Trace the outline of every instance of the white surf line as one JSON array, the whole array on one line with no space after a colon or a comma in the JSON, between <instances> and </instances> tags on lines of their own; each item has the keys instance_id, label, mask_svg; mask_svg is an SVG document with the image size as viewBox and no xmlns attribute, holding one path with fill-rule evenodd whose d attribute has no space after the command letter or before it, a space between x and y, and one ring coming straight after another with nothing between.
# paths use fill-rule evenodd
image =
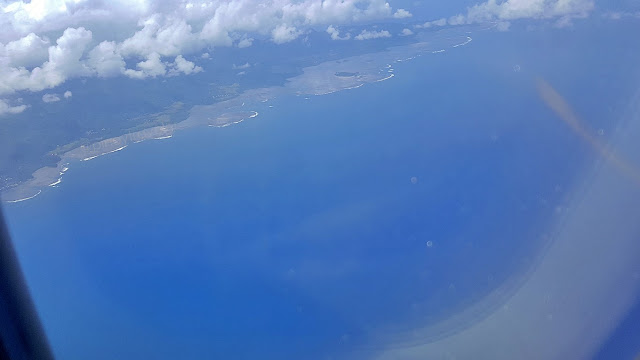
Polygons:
<instances>
[{"instance_id":1,"label":"white surf line","mask_svg":"<svg viewBox=\"0 0 640 360\"><path fill-rule=\"evenodd\" d=\"M167 136L160 137L154 138L153 139L153 140L157 140L168 139L172 137L174 135L169 135Z\"/></svg>"},{"instance_id":2,"label":"white surf line","mask_svg":"<svg viewBox=\"0 0 640 360\"><path fill-rule=\"evenodd\" d=\"M348 90L355 89L359 88L365 85L366 84L362 83L361 84L354 86L346 88L344 88L344 90Z\"/></svg>"},{"instance_id":3,"label":"white surf line","mask_svg":"<svg viewBox=\"0 0 640 360\"><path fill-rule=\"evenodd\" d=\"M240 123L245 120L248 119L257 117L260 114L256 111L252 111L252 114L245 118L243 118L237 121L228 123L221 125L210 124L207 126L211 127L214 127L221 128L236 124Z\"/></svg>"},{"instance_id":4,"label":"white surf line","mask_svg":"<svg viewBox=\"0 0 640 360\"><path fill-rule=\"evenodd\" d=\"M441 50L432 51L432 54L441 53L445 52L446 51L445 49L441 49Z\"/></svg>"},{"instance_id":5,"label":"white surf line","mask_svg":"<svg viewBox=\"0 0 640 360\"><path fill-rule=\"evenodd\" d=\"M221 128L229 126L236 124L237 124L243 121L245 119L242 119L237 121L228 123L221 125L216 125L210 124L207 126L211 127L214 127Z\"/></svg>"},{"instance_id":6,"label":"white surf line","mask_svg":"<svg viewBox=\"0 0 640 360\"><path fill-rule=\"evenodd\" d=\"M396 75L392 73L392 74L389 75L389 76L382 79L380 79L373 82L379 82L387 80L395 76Z\"/></svg>"},{"instance_id":7,"label":"white surf line","mask_svg":"<svg viewBox=\"0 0 640 360\"><path fill-rule=\"evenodd\" d=\"M317 96L322 96L327 95L338 92L346 90L356 89L366 84L364 83L363 83L353 86L339 89L330 91L323 93L319 93L313 95ZM272 107L271 105L270 107Z\"/></svg>"},{"instance_id":8,"label":"white surf line","mask_svg":"<svg viewBox=\"0 0 640 360\"><path fill-rule=\"evenodd\" d=\"M48 185L48 186L53 187L61 183L62 178L60 177L58 180Z\"/></svg>"},{"instance_id":9,"label":"white surf line","mask_svg":"<svg viewBox=\"0 0 640 360\"><path fill-rule=\"evenodd\" d=\"M104 153L103 155L116 152L119 151L120 151L127 147L127 145L125 145L117 149Z\"/></svg>"},{"instance_id":10,"label":"white surf line","mask_svg":"<svg viewBox=\"0 0 640 360\"><path fill-rule=\"evenodd\" d=\"M313 95L317 96L321 96L328 95L339 91L341 90L334 90L330 91L322 93L317 93ZM270 107L272 107L271 105Z\"/></svg>"},{"instance_id":11,"label":"white surf line","mask_svg":"<svg viewBox=\"0 0 640 360\"><path fill-rule=\"evenodd\" d=\"M471 37L467 36L467 41L466 41L463 43L455 45L452 47L455 48L461 46L463 46L469 43L473 40Z\"/></svg>"},{"instance_id":12,"label":"white surf line","mask_svg":"<svg viewBox=\"0 0 640 360\"><path fill-rule=\"evenodd\" d=\"M38 192L34 195L33 196L21 199L15 200L6 201L6 202L11 203L16 203L24 201L35 198L38 195L42 192L42 190L38 190Z\"/></svg>"},{"instance_id":13,"label":"white surf line","mask_svg":"<svg viewBox=\"0 0 640 360\"><path fill-rule=\"evenodd\" d=\"M102 155L102 154L98 155L97 155L90 157L85 158L80 161L88 161L92 159L96 158Z\"/></svg>"},{"instance_id":14,"label":"white surf line","mask_svg":"<svg viewBox=\"0 0 640 360\"><path fill-rule=\"evenodd\" d=\"M80 161L87 161L98 157L104 155L116 152L122 150L128 146L126 145L123 146L117 149L110 151L97 155L85 158Z\"/></svg>"}]
</instances>

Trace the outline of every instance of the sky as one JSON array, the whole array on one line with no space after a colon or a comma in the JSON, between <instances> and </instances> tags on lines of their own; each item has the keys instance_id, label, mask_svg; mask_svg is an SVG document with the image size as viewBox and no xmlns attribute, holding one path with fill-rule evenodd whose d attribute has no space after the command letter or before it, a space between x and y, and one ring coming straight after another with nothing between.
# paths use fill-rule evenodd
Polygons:
<instances>
[{"instance_id":1,"label":"sky","mask_svg":"<svg viewBox=\"0 0 640 360\"><path fill-rule=\"evenodd\" d=\"M570 27L574 21L589 18L596 12L611 19L640 16L640 3L636 0L621 0L600 4L595 0L489 0L482 2L463 0L456 1L314 0L295 1L283 0L262 1L258 0L207 1L187 0L149 1L52 0L0 1L0 97L0 116L5 117L28 111L30 104L21 99L21 93L42 93L42 102L54 102L69 99L72 95L64 86L69 79L123 77L144 81L151 78L179 76L193 76L204 70L193 59L204 57L215 60L215 49L219 47L245 48L253 45L254 41L266 41L283 44L302 38L312 29L326 31L328 38L338 41L368 41L402 35L409 36L419 29L487 22L498 23L498 30L508 30L514 21L541 21L559 27ZM384 28L373 28L374 23L406 22L408 28L400 34L392 34ZM341 26L361 26L359 33L341 32Z\"/></svg>"}]
</instances>

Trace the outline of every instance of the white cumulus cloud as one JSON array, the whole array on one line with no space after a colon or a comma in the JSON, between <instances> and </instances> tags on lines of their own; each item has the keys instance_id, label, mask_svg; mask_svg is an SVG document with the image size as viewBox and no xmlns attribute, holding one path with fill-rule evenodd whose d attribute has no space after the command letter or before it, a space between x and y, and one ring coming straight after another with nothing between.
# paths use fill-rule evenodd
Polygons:
<instances>
[{"instance_id":1,"label":"white cumulus cloud","mask_svg":"<svg viewBox=\"0 0 640 360\"><path fill-rule=\"evenodd\" d=\"M108 77L118 75L125 71L125 62L117 47L116 43L111 41L103 41L89 52L87 63L99 77Z\"/></svg>"},{"instance_id":2,"label":"white cumulus cloud","mask_svg":"<svg viewBox=\"0 0 640 360\"><path fill-rule=\"evenodd\" d=\"M132 36L123 41L120 45L120 53L124 56L136 55L141 56L147 56L152 53L156 53L162 56L176 56L185 52L190 52L199 47L197 35L193 33L191 27L185 20L171 17L166 18L159 15L154 15L140 22L142 29L138 31Z\"/></svg>"},{"instance_id":3,"label":"white cumulus cloud","mask_svg":"<svg viewBox=\"0 0 640 360\"><path fill-rule=\"evenodd\" d=\"M295 28L295 27L284 24L281 24L272 30L272 39L276 44L280 44L288 42L294 40L303 33Z\"/></svg>"},{"instance_id":4,"label":"white cumulus cloud","mask_svg":"<svg viewBox=\"0 0 640 360\"><path fill-rule=\"evenodd\" d=\"M254 38L244 38L240 40L237 45L238 48L245 48L250 47L253 43Z\"/></svg>"},{"instance_id":5,"label":"white cumulus cloud","mask_svg":"<svg viewBox=\"0 0 640 360\"><path fill-rule=\"evenodd\" d=\"M240 65L233 64L232 66L232 69L241 69L239 70L250 68L248 67L252 67L251 66L248 62Z\"/></svg>"},{"instance_id":6,"label":"white cumulus cloud","mask_svg":"<svg viewBox=\"0 0 640 360\"><path fill-rule=\"evenodd\" d=\"M50 103L57 102L61 100L60 95L56 93L44 93L42 97L42 101L46 103ZM62 96L66 99L67 99L72 97L72 92L68 90L64 92Z\"/></svg>"},{"instance_id":7,"label":"white cumulus cloud","mask_svg":"<svg viewBox=\"0 0 640 360\"><path fill-rule=\"evenodd\" d=\"M64 82L70 77L90 74L89 68L80 60L87 46L91 40L92 36L91 32L81 27L79 28L70 28L66 29L56 42L57 45L48 47L48 60L43 63L39 66L29 70L24 67L20 67L4 66L0 61L0 94L7 94L22 90L39 91L57 86Z\"/></svg>"},{"instance_id":8,"label":"white cumulus cloud","mask_svg":"<svg viewBox=\"0 0 640 360\"><path fill-rule=\"evenodd\" d=\"M442 19L426 22L422 25L418 25L415 27L420 28L441 27L447 25L447 19L443 18L440 18Z\"/></svg>"},{"instance_id":9,"label":"white cumulus cloud","mask_svg":"<svg viewBox=\"0 0 640 360\"><path fill-rule=\"evenodd\" d=\"M393 9L387 0L176 0L24 0L0 1L0 96L23 91L37 92L55 88L71 78L127 76L138 79L197 73L203 69L189 60L190 56L206 56L214 47L223 46L250 47L256 39L267 38L277 44L286 43L296 39L313 28L331 26L326 31L335 39L351 38L349 34L339 34L338 26L366 23L373 20L409 17L410 13L403 9ZM359 35L359 39L391 36L386 32L365 32ZM3 99L3 113L16 112L22 105L11 106Z\"/></svg>"},{"instance_id":10,"label":"white cumulus cloud","mask_svg":"<svg viewBox=\"0 0 640 360\"><path fill-rule=\"evenodd\" d=\"M172 65L173 69L171 70L172 74L182 73L186 75L197 73L203 71L203 67L197 66L192 62L185 59L182 55L178 55L175 59Z\"/></svg>"},{"instance_id":11,"label":"white cumulus cloud","mask_svg":"<svg viewBox=\"0 0 640 360\"><path fill-rule=\"evenodd\" d=\"M399 9L394 13L393 17L397 19L400 19L412 17L412 14L408 11L404 9Z\"/></svg>"},{"instance_id":12,"label":"white cumulus cloud","mask_svg":"<svg viewBox=\"0 0 640 360\"><path fill-rule=\"evenodd\" d=\"M42 96L42 101L46 103L48 103L57 102L61 100L59 96L56 94L51 93L47 93Z\"/></svg>"},{"instance_id":13,"label":"white cumulus cloud","mask_svg":"<svg viewBox=\"0 0 640 360\"><path fill-rule=\"evenodd\" d=\"M594 8L594 0L508 0L504 1L488 0L486 2L480 3L468 8L466 14L459 14L446 19L440 19L435 21L427 22L416 27L428 28L434 26L457 25L494 21L498 21L498 30L504 31L510 26L510 21L522 19L556 19L556 26L565 26L570 24L573 19L587 17Z\"/></svg>"},{"instance_id":14,"label":"white cumulus cloud","mask_svg":"<svg viewBox=\"0 0 640 360\"><path fill-rule=\"evenodd\" d=\"M549 18L570 16L583 17L593 10L594 6L594 0L509 0L498 3L496 0L488 0L487 2L476 5L468 9L466 17L467 21L474 22L488 20L513 20L527 18Z\"/></svg>"},{"instance_id":15,"label":"white cumulus cloud","mask_svg":"<svg viewBox=\"0 0 640 360\"><path fill-rule=\"evenodd\" d=\"M340 36L340 31L335 27L331 25L326 29L326 31L330 36L332 40L347 40L351 38L351 34L349 33L345 34L344 36Z\"/></svg>"},{"instance_id":16,"label":"white cumulus cloud","mask_svg":"<svg viewBox=\"0 0 640 360\"><path fill-rule=\"evenodd\" d=\"M415 33L411 30L407 28L404 28L400 34L402 36L409 36L414 34Z\"/></svg>"},{"instance_id":17,"label":"white cumulus cloud","mask_svg":"<svg viewBox=\"0 0 640 360\"><path fill-rule=\"evenodd\" d=\"M161 56L157 53L151 53L145 61L142 61L136 64L136 68L139 70L128 69L124 71L125 75L135 79L142 79L148 77L154 77L161 76L166 74L166 64L161 61Z\"/></svg>"},{"instance_id":18,"label":"white cumulus cloud","mask_svg":"<svg viewBox=\"0 0 640 360\"><path fill-rule=\"evenodd\" d=\"M34 67L41 64L48 59L48 54L49 42L47 38L42 38L33 33L31 33L21 38L10 42L5 45L0 42L0 59L3 58L7 61L9 66L18 67Z\"/></svg>"},{"instance_id":19,"label":"white cumulus cloud","mask_svg":"<svg viewBox=\"0 0 640 360\"><path fill-rule=\"evenodd\" d=\"M27 105L21 104L23 105L11 106L6 100L0 99L0 116L7 114L17 114L23 112L27 107Z\"/></svg>"},{"instance_id":20,"label":"white cumulus cloud","mask_svg":"<svg viewBox=\"0 0 640 360\"><path fill-rule=\"evenodd\" d=\"M603 18L610 20L619 20L623 18L636 18L640 19L640 11L635 12L623 11L615 11L611 12L607 12L602 15Z\"/></svg>"},{"instance_id":21,"label":"white cumulus cloud","mask_svg":"<svg viewBox=\"0 0 640 360\"><path fill-rule=\"evenodd\" d=\"M374 31L364 30L353 39L358 40L365 40L381 38L387 38L391 37L391 35L388 30Z\"/></svg>"}]
</instances>

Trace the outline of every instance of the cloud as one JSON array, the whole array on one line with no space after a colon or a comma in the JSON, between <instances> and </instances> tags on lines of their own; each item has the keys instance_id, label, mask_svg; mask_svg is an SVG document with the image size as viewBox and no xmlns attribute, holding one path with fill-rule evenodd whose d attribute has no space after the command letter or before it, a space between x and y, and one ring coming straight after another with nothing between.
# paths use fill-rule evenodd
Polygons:
<instances>
[{"instance_id":1,"label":"cloud","mask_svg":"<svg viewBox=\"0 0 640 360\"><path fill-rule=\"evenodd\" d=\"M351 38L351 34L349 33L348 33L341 37L338 29L331 25L326 29L326 33L330 34L332 40L347 40Z\"/></svg>"},{"instance_id":2,"label":"cloud","mask_svg":"<svg viewBox=\"0 0 640 360\"><path fill-rule=\"evenodd\" d=\"M578 17L586 17L594 8L594 0L532 0L528 1L516 0L508 0L499 4L494 0L489 0L486 2L469 8L467 14L467 20L473 22L498 19L501 20L512 20L530 18L554 18L567 16Z\"/></svg>"},{"instance_id":3,"label":"cloud","mask_svg":"<svg viewBox=\"0 0 640 360\"><path fill-rule=\"evenodd\" d=\"M426 22L421 25L416 25L416 28L422 28L439 27L446 26L447 24L447 19L445 18L440 18L442 19Z\"/></svg>"},{"instance_id":4,"label":"cloud","mask_svg":"<svg viewBox=\"0 0 640 360\"><path fill-rule=\"evenodd\" d=\"M184 46L191 46L200 41L205 41L209 45L228 46L236 34L258 33L264 35L272 32L283 25L301 30L315 25L344 24L385 18L393 16L392 8L386 0L276 0L267 2L259 0L235 0L221 1L199 0L165 0L161 1L143 0L113 0L109 1L87 0L19 0L3 7L0 17L0 23L3 29L0 39L0 43L31 33L37 34L52 31L59 31L82 24L95 24L103 30L95 37L101 41L122 41L122 38L113 38L114 34L124 34L137 24L141 28L135 36L130 36L123 52L144 50L143 56L155 51L163 56L176 56L175 49ZM395 12L399 15L409 13L403 10Z\"/></svg>"},{"instance_id":5,"label":"cloud","mask_svg":"<svg viewBox=\"0 0 640 360\"><path fill-rule=\"evenodd\" d=\"M22 105L12 106L8 104L6 100L0 99L0 116L7 114L17 114L23 112L27 107L27 105Z\"/></svg>"},{"instance_id":6,"label":"cloud","mask_svg":"<svg viewBox=\"0 0 640 360\"><path fill-rule=\"evenodd\" d=\"M310 27L318 25L339 24L345 24L391 17L393 13L389 4L384 0L365 0L323 1L313 0L291 1L282 0L270 2L255 0L232 0L228 2L222 2L210 13L199 37L210 45L225 46L231 45L234 34L244 34L257 33L262 35L271 34L272 41L279 43L291 41L303 33Z\"/></svg>"},{"instance_id":7,"label":"cloud","mask_svg":"<svg viewBox=\"0 0 640 360\"><path fill-rule=\"evenodd\" d=\"M238 48L244 48L252 46L254 38L244 38L240 40L237 45Z\"/></svg>"},{"instance_id":8,"label":"cloud","mask_svg":"<svg viewBox=\"0 0 640 360\"><path fill-rule=\"evenodd\" d=\"M496 24L496 29L499 31L508 31L510 27L511 23L508 21L501 21Z\"/></svg>"},{"instance_id":9,"label":"cloud","mask_svg":"<svg viewBox=\"0 0 640 360\"><path fill-rule=\"evenodd\" d=\"M136 64L136 68L139 70L129 69L125 70L124 74L134 79L141 79L149 77L154 77L161 76L166 74L166 65L162 62L159 53L151 53L147 59Z\"/></svg>"},{"instance_id":10,"label":"cloud","mask_svg":"<svg viewBox=\"0 0 640 360\"><path fill-rule=\"evenodd\" d=\"M412 14L408 11L404 9L399 9L394 13L393 17L397 19L400 19L412 17Z\"/></svg>"},{"instance_id":11,"label":"cloud","mask_svg":"<svg viewBox=\"0 0 640 360\"><path fill-rule=\"evenodd\" d=\"M405 30L404 28L400 34L402 36L409 36L414 34L414 32L407 28L405 28Z\"/></svg>"},{"instance_id":12,"label":"cloud","mask_svg":"<svg viewBox=\"0 0 640 360\"><path fill-rule=\"evenodd\" d=\"M9 66L18 67L25 67L30 68L41 64L47 60L49 43L48 39L39 37L33 33L31 33L17 40L9 42L5 45L0 43L0 58L5 58Z\"/></svg>"},{"instance_id":13,"label":"cloud","mask_svg":"<svg viewBox=\"0 0 640 360\"><path fill-rule=\"evenodd\" d=\"M18 0L0 3L0 96L23 91L36 92L54 88L72 78L125 76L138 79L196 73L203 70L187 58L218 46L235 46L242 48L251 46L255 38L268 38L276 44L291 42L313 28L329 26L336 31L338 26L391 18L405 18L411 14L402 8L395 11L386 0L275 0L267 2L259 0L234 0L220 1L198 0L166 0L162 1L144 0ZM364 32L359 35L359 39L390 36L386 32ZM351 38L349 34L342 35L328 31L332 38L339 39Z\"/></svg>"},{"instance_id":14,"label":"cloud","mask_svg":"<svg viewBox=\"0 0 640 360\"><path fill-rule=\"evenodd\" d=\"M48 47L48 60L43 63L39 66L29 70L24 67L19 67L5 66L0 61L0 94L8 94L23 90L38 91L54 87L59 85L71 77L83 75L89 75L91 71L80 59L92 38L91 32L81 27L79 28L67 28L57 40L55 46Z\"/></svg>"},{"instance_id":15,"label":"cloud","mask_svg":"<svg viewBox=\"0 0 640 360\"><path fill-rule=\"evenodd\" d=\"M47 93L42 96L42 101L46 103L49 103L56 102L60 101L60 97L57 94Z\"/></svg>"},{"instance_id":16,"label":"cloud","mask_svg":"<svg viewBox=\"0 0 640 360\"><path fill-rule=\"evenodd\" d=\"M103 41L89 52L87 63L99 77L110 77L124 73L125 67L126 65L124 59L120 53L115 42L109 41Z\"/></svg>"},{"instance_id":17,"label":"cloud","mask_svg":"<svg viewBox=\"0 0 640 360\"><path fill-rule=\"evenodd\" d=\"M619 20L623 18L628 18L630 17L635 18L639 18L640 20L640 11L636 12L630 12L614 11L612 12L607 12L602 15L603 18L610 20Z\"/></svg>"},{"instance_id":18,"label":"cloud","mask_svg":"<svg viewBox=\"0 0 640 360\"><path fill-rule=\"evenodd\" d=\"M460 14L458 14L458 15L450 17L447 21L448 24L451 25L461 25L465 24L469 22L466 17Z\"/></svg>"},{"instance_id":19,"label":"cloud","mask_svg":"<svg viewBox=\"0 0 640 360\"><path fill-rule=\"evenodd\" d=\"M95 32L102 29L95 37L100 41L122 41L122 38L113 38L114 34L124 34L137 24L144 29L126 46L149 42L157 48L147 48L147 53L156 52L164 56L176 56L175 52L165 55L165 51L171 52L172 47L182 47L178 39L190 38L184 45L190 46L194 40L208 41L210 45L228 45L234 34L258 33L268 34L283 24L300 30L311 26L360 22L390 17L394 14L387 0L275 0L266 2L259 0L233 0L221 1L199 0L164 0L160 1L144 0L112 0L108 1L90 0L18 0L8 4L4 2L0 16L0 24L3 30L0 36L0 42L6 42L31 33L38 34L53 31L61 31L69 27L76 27L80 24L96 24ZM395 12L399 15L409 13L403 10ZM157 40L166 39L165 44Z\"/></svg>"},{"instance_id":20,"label":"cloud","mask_svg":"<svg viewBox=\"0 0 640 360\"><path fill-rule=\"evenodd\" d=\"M417 27L428 28L432 26L457 25L485 22L500 21L499 26L503 29L508 28L505 22L522 19L557 19L556 26L566 26L571 24L572 19L587 17L594 8L594 0L508 0L499 2L496 0L487 0L486 2L477 4L468 8L466 14L459 14L446 19L442 19L425 23Z\"/></svg>"},{"instance_id":21,"label":"cloud","mask_svg":"<svg viewBox=\"0 0 640 360\"><path fill-rule=\"evenodd\" d=\"M161 1L139 0L112 0L108 1L88 0L18 0L4 6L2 18L3 32L0 41L5 41L2 36L25 35L30 32L53 31L84 24L95 23L120 27L157 14L170 15L203 29L203 39L222 39L235 32L259 32L266 35L282 23L299 28L302 24L315 25L356 21L363 21L392 15L392 9L385 0L330 0L326 1L312 0L276 0L267 2L259 0L235 0L221 1L199 0L165 0Z\"/></svg>"},{"instance_id":22,"label":"cloud","mask_svg":"<svg viewBox=\"0 0 640 360\"><path fill-rule=\"evenodd\" d=\"M204 53L200 55L202 56L199 56L203 59L208 59L210 58L210 54L207 52Z\"/></svg>"},{"instance_id":23,"label":"cloud","mask_svg":"<svg viewBox=\"0 0 640 360\"><path fill-rule=\"evenodd\" d=\"M554 27L560 28L564 28L573 26L573 18L569 16L564 16L560 18L554 23Z\"/></svg>"},{"instance_id":24,"label":"cloud","mask_svg":"<svg viewBox=\"0 0 640 360\"><path fill-rule=\"evenodd\" d=\"M387 38L391 37L391 35L388 30L374 31L363 30L359 35L355 36L354 40L365 40L381 38Z\"/></svg>"},{"instance_id":25,"label":"cloud","mask_svg":"<svg viewBox=\"0 0 640 360\"><path fill-rule=\"evenodd\" d=\"M178 55L175 59L173 65L172 63L173 69L170 71L174 74L182 73L186 75L197 73L203 71L203 67L197 66L192 62L185 59L182 55Z\"/></svg>"},{"instance_id":26,"label":"cloud","mask_svg":"<svg viewBox=\"0 0 640 360\"><path fill-rule=\"evenodd\" d=\"M123 71L125 75L133 79L138 79L153 78L161 76L176 76L182 74L188 75L197 73L203 71L203 68L195 65L195 63L187 60L181 55L176 56L173 62L164 62L159 54L154 52L149 55L147 59L136 64L136 69L127 69Z\"/></svg>"},{"instance_id":27,"label":"cloud","mask_svg":"<svg viewBox=\"0 0 640 360\"><path fill-rule=\"evenodd\" d=\"M294 40L302 34L302 31L297 30L295 27L284 24L281 24L274 28L271 33L273 42L280 44L288 42Z\"/></svg>"},{"instance_id":28,"label":"cloud","mask_svg":"<svg viewBox=\"0 0 640 360\"><path fill-rule=\"evenodd\" d=\"M98 1L92 0L19 0L10 2L1 2L0 23L3 30L0 34L0 42L5 42L32 33L60 32L69 27L75 27L79 24L94 24L100 26L108 26L108 32L112 32L115 26L119 27L131 22L135 23L142 16L153 13L154 9L150 1L142 0L134 0L130 1L124 0Z\"/></svg>"},{"instance_id":29,"label":"cloud","mask_svg":"<svg viewBox=\"0 0 640 360\"><path fill-rule=\"evenodd\" d=\"M166 72L166 68L165 64L161 60L159 53L151 53L146 61L140 62L135 66L145 73L146 76L156 77L157 76L164 75Z\"/></svg>"},{"instance_id":30,"label":"cloud","mask_svg":"<svg viewBox=\"0 0 640 360\"><path fill-rule=\"evenodd\" d=\"M42 68L44 75L48 75L46 86L56 86L65 81L66 78L89 73L87 69L80 60L87 46L92 39L92 32L82 27L77 28L69 28L65 30L60 38L56 42L56 46L49 47L48 51L49 55L49 61L45 62ZM36 67L31 73L36 76Z\"/></svg>"},{"instance_id":31,"label":"cloud","mask_svg":"<svg viewBox=\"0 0 640 360\"><path fill-rule=\"evenodd\" d=\"M240 69L240 70L248 68L252 66L247 62L247 63L240 65L233 64L232 67L232 69Z\"/></svg>"},{"instance_id":32,"label":"cloud","mask_svg":"<svg viewBox=\"0 0 640 360\"><path fill-rule=\"evenodd\" d=\"M124 40L119 46L120 52L123 56L129 56L133 55L142 56L148 56L152 53L156 53L162 56L176 56L185 52L190 52L200 47L199 40L196 34L193 33L191 27L185 20L172 17L164 17L156 14L142 21L141 20L138 25L143 27L132 36Z\"/></svg>"},{"instance_id":33,"label":"cloud","mask_svg":"<svg viewBox=\"0 0 640 360\"><path fill-rule=\"evenodd\" d=\"M58 94L54 93L45 93L42 97L42 101L46 103L48 103L57 102L61 100L60 96ZM66 99L73 97L72 96L72 92L70 91L65 91L62 96Z\"/></svg>"}]
</instances>

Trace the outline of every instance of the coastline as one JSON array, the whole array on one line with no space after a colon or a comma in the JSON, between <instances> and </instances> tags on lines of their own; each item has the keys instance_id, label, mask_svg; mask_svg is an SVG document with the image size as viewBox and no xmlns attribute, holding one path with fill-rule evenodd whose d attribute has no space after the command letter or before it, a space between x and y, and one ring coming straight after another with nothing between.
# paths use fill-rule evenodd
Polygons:
<instances>
[{"instance_id":1,"label":"coastline","mask_svg":"<svg viewBox=\"0 0 640 360\"><path fill-rule=\"evenodd\" d=\"M289 78L283 86L250 89L231 99L208 105L195 105L190 109L188 118L178 123L153 127L124 134L87 145L81 145L62 154L56 166L39 168L32 174L32 178L13 187L0 190L2 203L16 203L36 198L44 189L59 187L63 176L72 164L92 160L96 158L123 150L130 145L149 140L158 140L169 139L178 131L199 126L221 128L240 123L245 120L257 117L259 113L252 108L264 107L268 101L284 95L319 96L346 90L356 89L366 85L391 79L395 76L392 64L398 62L409 61L426 54L431 54L442 49L443 44L434 39L433 41L422 41L406 45L393 47L381 52L364 54L326 62L304 68L302 74ZM450 49L471 43L472 38L465 33L444 39ZM339 76L343 74L355 74L352 76Z\"/></svg>"}]
</instances>

